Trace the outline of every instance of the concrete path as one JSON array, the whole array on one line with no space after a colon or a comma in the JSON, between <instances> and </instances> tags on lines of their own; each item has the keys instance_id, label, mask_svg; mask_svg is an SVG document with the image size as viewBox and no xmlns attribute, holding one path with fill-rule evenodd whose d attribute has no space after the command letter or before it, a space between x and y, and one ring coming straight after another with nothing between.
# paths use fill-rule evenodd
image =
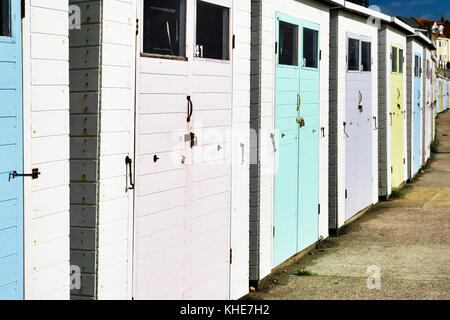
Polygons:
<instances>
[{"instance_id":1,"label":"concrete path","mask_svg":"<svg viewBox=\"0 0 450 320\"><path fill-rule=\"evenodd\" d=\"M450 111L437 118L437 138L440 142L437 153L433 155L433 160L423 174L405 188L405 194L399 199L380 203L360 219L345 228L339 237L331 237L320 244L317 249L294 265L273 276L264 287L249 295L248 299L431 299L450 299L450 138ZM369 289L367 284L369 275L376 276L377 268L380 272L380 282L370 281L371 287L379 285L379 289ZM313 275L295 276L296 270L305 270ZM372 266L372 272L368 274L367 269Z\"/></svg>"}]
</instances>

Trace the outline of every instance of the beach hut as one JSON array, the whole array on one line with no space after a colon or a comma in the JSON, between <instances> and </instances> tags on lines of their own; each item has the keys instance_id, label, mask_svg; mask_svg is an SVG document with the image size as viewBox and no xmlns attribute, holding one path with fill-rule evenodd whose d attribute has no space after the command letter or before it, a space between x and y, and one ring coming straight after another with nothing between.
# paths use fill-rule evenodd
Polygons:
<instances>
[{"instance_id":1,"label":"beach hut","mask_svg":"<svg viewBox=\"0 0 450 320\"><path fill-rule=\"evenodd\" d=\"M405 58L407 54L407 35L414 35L415 30L395 17L392 17L389 23L382 22L378 35L379 69L381 72L379 74L378 111L379 177L379 197L386 198L391 194L392 190L398 188L404 184L407 179L407 166L406 162L407 154L407 140L406 89L406 73Z\"/></svg>"},{"instance_id":2,"label":"beach hut","mask_svg":"<svg viewBox=\"0 0 450 320\"><path fill-rule=\"evenodd\" d=\"M428 160L431 156L431 143L434 139L435 118L434 113L435 105L433 99L433 91L432 87L433 79L433 75L435 71L434 64L432 58L432 51L435 50L434 45L429 44L423 48L423 72L422 76L423 80L423 88L424 92L422 100L423 107L422 110L423 127L422 132L423 137L422 156L422 165L426 164Z\"/></svg>"},{"instance_id":3,"label":"beach hut","mask_svg":"<svg viewBox=\"0 0 450 320\"><path fill-rule=\"evenodd\" d=\"M72 146L71 169L72 190L71 253L72 263L82 265L82 289L71 291L74 299L238 299L248 292L249 193L250 41L250 1L216 0L134 0L130 1L72 1L80 6L82 14L82 30L71 32L71 94Z\"/></svg>"},{"instance_id":4,"label":"beach hut","mask_svg":"<svg viewBox=\"0 0 450 320\"><path fill-rule=\"evenodd\" d=\"M64 1L22 1L2 0L0 4L0 207L0 300L31 299L69 299L69 133L68 6Z\"/></svg>"},{"instance_id":5,"label":"beach hut","mask_svg":"<svg viewBox=\"0 0 450 320\"><path fill-rule=\"evenodd\" d=\"M342 5L343 1L329 1L260 0L252 2L252 104L251 111L252 143L250 179L250 280L257 283L287 260L313 245L322 237L328 237L328 127L330 6Z\"/></svg>"},{"instance_id":6,"label":"beach hut","mask_svg":"<svg viewBox=\"0 0 450 320\"><path fill-rule=\"evenodd\" d=\"M426 53L425 48L431 44L431 41L420 32L416 32L416 34L408 37L407 46L406 66L407 88L407 159L408 180L413 178L418 172L422 165L423 156L422 155L423 140L422 133L425 122L422 116L428 110L424 110L424 104L428 109L431 105L431 90L425 91L431 86L430 79L421 79L427 75L424 73L423 60Z\"/></svg>"},{"instance_id":7,"label":"beach hut","mask_svg":"<svg viewBox=\"0 0 450 320\"><path fill-rule=\"evenodd\" d=\"M133 297L137 299L237 299L248 293L249 174L250 60L251 4L249 0L210 0L204 1L152 0L143 2L138 7L139 30L138 34L136 88L136 188L135 192Z\"/></svg>"},{"instance_id":8,"label":"beach hut","mask_svg":"<svg viewBox=\"0 0 450 320\"><path fill-rule=\"evenodd\" d=\"M390 17L378 12L346 1L345 7L331 9L330 36L330 126L329 171L329 229L335 232L357 214L378 201L378 58L378 27L381 22L390 22Z\"/></svg>"}]
</instances>

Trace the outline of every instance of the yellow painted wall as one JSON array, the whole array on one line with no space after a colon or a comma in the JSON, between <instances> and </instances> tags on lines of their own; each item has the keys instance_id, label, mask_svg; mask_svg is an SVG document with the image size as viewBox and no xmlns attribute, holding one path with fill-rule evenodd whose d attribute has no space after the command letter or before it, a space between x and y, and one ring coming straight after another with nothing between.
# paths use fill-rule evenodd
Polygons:
<instances>
[{"instance_id":1,"label":"yellow painted wall","mask_svg":"<svg viewBox=\"0 0 450 320\"><path fill-rule=\"evenodd\" d=\"M403 102L404 96L404 79L406 71L406 65L403 61L403 69L401 73L399 71L401 55L397 53L397 70L393 72L392 67L394 56L392 53L394 47L398 50L403 50L403 57L406 62L406 51L400 46L394 44L391 48L391 107L391 157L392 187L395 188L401 185L404 181L405 152L404 151L404 121L406 114L405 106Z\"/></svg>"}]
</instances>

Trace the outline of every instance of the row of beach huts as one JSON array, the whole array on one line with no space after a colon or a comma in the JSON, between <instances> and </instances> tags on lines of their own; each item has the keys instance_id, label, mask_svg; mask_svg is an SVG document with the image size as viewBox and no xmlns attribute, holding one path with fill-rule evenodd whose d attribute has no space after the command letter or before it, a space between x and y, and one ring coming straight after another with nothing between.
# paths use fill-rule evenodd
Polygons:
<instances>
[{"instance_id":1,"label":"row of beach huts","mask_svg":"<svg viewBox=\"0 0 450 320\"><path fill-rule=\"evenodd\" d=\"M2 0L0 11L0 246L0 299L239 299L249 292L249 283L256 284L292 257L313 247L320 239L324 239L409 180L413 179L430 157L436 114L449 108L449 79L437 78L434 44L427 36L394 17L342 0L319 1L301 0Z\"/></svg>"}]
</instances>

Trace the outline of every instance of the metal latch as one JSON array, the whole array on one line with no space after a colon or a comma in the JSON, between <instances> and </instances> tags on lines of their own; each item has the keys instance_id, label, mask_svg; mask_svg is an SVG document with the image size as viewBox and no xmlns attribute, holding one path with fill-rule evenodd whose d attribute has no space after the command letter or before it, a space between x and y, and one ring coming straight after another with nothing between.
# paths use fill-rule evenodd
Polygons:
<instances>
[{"instance_id":1,"label":"metal latch","mask_svg":"<svg viewBox=\"0 0 450 320\"><path fill-rule=\"evenodd\" d=\"M192 148L198 146L198 139L194 132L189 134L185 135L185 142L190 142L191 149Z\"/></svg>"},{"instance_id":2,"label":"metal latch","mask_svg":"<svg viewBox=\"0 0 450 320\"><path fill-rule=\"evenodd\" d=\"M41 174L39 171L39 169L35 168L36 169L32 169L32 173L30 174L20 174L16 172L18 171L13 171L13 173L10 173L9 177L9 181L16 178L17 177L31 177L33 181L34 180L38 179Z\"/></svg>"}]
</instances>

